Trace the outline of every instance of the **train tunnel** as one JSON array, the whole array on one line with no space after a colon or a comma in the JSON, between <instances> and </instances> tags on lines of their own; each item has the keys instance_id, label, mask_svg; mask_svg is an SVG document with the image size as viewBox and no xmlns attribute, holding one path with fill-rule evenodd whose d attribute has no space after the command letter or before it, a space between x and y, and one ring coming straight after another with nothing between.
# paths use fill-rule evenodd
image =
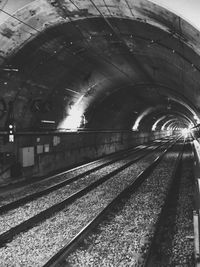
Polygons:
<instances>
[{"instance_id":1,"label":"train tunnel","mask_svg":"<svg viewBox=\"0 0 200 267\"><path fill-rule=\"evenodd\" d=\"M196 155L198 155L198 146L200 115L200 33L198 27L183 15L163 5L161 1L139 0L21 0L1 0L0 5L0 151L1 168L0 187L36 181L77 166L129 148L159 139L185 137L189 134L195 139ZM103 265L84 265L86 266L107 266Z\"/></svg>"},{"instance_id":2,"label":"train tunnel","mask_svg":"<svg viewBox=\"0 0 200 267\"><path fill-rule=\"evenodd\" d=\"M60 136L51 136L65 132L90 131L111 131L104 139L122 140L127 135L128 140L135 135L140 135L150 136L158 134L163 135L177 130L196 127L199 122L199 68L198 64L199 56L199 31L183 19L170 11L149 1L100 1L31 1L14 4L10 1L7 8L1 10L2 21L1 26L1 100L1 124L2 134L9 131L9 126L11 122L18 140L17 145L12 143L13 135L4 139L11 139L2 142L2 157L6 160L7 156L23 162L23 148L38 145L39 154L41 149L54 151L57 147L49 148L52 142L48 138L60 141ZM36 154L36 166L32 168L32 173L44 174L50 168L55 168L48 159L39 159ZM71 134L72 142L79 143L78 136ZM89 145L86 139L80 146L85 148ZM41 134L48 135L47 141L42 140ZM90 156L85 153L85 157L80 158L81 162ZM116 151L123 147L115 146ZM72 160L71 165L77 163ZM98 136L94 134L93 139ZM99 146L100 142L94 145ZM63 153L67 153L64 148Z\"/></svg>"}]
</instances>

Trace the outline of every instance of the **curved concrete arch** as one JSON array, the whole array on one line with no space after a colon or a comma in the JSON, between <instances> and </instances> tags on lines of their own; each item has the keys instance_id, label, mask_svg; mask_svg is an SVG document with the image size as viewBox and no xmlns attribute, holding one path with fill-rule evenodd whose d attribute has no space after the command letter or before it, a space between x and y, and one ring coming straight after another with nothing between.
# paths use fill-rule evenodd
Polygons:
<instances>
[{"instance_id":1,"label":"curved concrete arch","mask_svg":"<svg viewBox=\"0 0 200 267\"><path fill-rule=\"evenodd\" d=\"M181 121L178 120L178 117L175 117L171 119L169 118L166 122L165 121L161 127L162 132L164 129L165 131L165 127L166 129L168 124L168 126L172 123L178 123L178 124L182 122L184 122L188 124L189 126L190 122L191 121L186 118L186 117L179 115L179 118L181 118Z\"/></svg>"},{"instance_id":2,"label":"curved concrete arch","mask_svg":"<svg viewBox=\"0 0 200 267\"><path fill-rule=\"evenodd\" d=\"M137 118L133 127L133 130L137 131L138 129L139 131L139 126L142 121L145 117L158 110L161 109L162 111L165 110L165 107L159 105L153 108L149 108L143 111ZM166 118L169 114L176 114L181 116L188 120L192 123L192 119L178 111L174 110L171 110L171 111L167 113L160 118L157 119L154 123L151 129L154 130L157 125L161 120Z\"/></svg>"},{"instance_id":3,"label":"curved concrete arch","mask_svg":"<svg viewBox=\"0 0 200 267\"><path fill-rule=\"evenodd\" d=\"M26 53L25 49L27 44L35 46L36 59L30 57L34 62L27 71L31 73L28 77L22 77L31 83L35 82L44 89L42 93L46 101L51 93L53 101L55 97L52 93L57 85L49 89L45 79L48 73L48 60L52 57L51 53L60 54L55 58L54 63L66 66L60 59L66 53L65 49L69 49L73 56L74 69L76 72L86 54L79 59L79 54L84 53L82 48L87 47L87 53L98 45L98 40L102 29L93 28L89 26L82 29L80 24L89 24L87 20L99 19L99 26L103 27L105 37L100 40L104 46L104 39L107 41L108 49L107 54L100 53L98 58L99 49L95 50L96 55L94 66L90 66L81 72L75 83L70 76L70 71L66 72L69 77L66 84L64 70L60 68L64 73L61 80L61 87L69 83L69 88L76 89L80 95L76 97L70 97L64 108L64 113L69 117L75 116L78 125L88 106L92 105L90 96L92 89L95 97L100 101L100 91L104 93L105 98L110 94L119 80L134 87L142 81L153 86L159 86L166 82L163 86L164 96L157 91L158 98L157 103L150 101L150 108L146 105L142 106L139 102L133 102L141 107L136 111L140 113L132 129L137 130L141 121L152 112L159 101L164 99L170 90L170 99L184 106L186 110L198 118L195 102L192 106L198 84L197 79L199 74L198 64L195 55L200 55L198 31L178 16L162 7L143 0L134 1L128 0L124 2L111 0L108 8L103 4L96 1L95 4L89 0L71 2L65 1L59 2L56 6L47 0L35 0L19 10L0 26L1 37L0 42L1 47L0 58L0 65L3 65L4 61L15 64L15 54L19 51ZM113 74L112 87L106 91L107 87L99 88L101 77L92 71L96 68L96 60L104 56L104 62L98 62L101 69L107 68L103 80L106 76L108 70L112 69L108 75ZM74 44L68 38L64 45L63 39L59 37L60 32L55 36L55 29L65 25L72 25L71 21L76 23L71 35L76 37L78 30L81 34ZM174 75L168 84L168 80L174 72L184 71L181 67L182 60L187 63L186 68L189 72L194 70L194 78L190 79L193 74L189 73L188 83L184 83L186 87L182 91L182 81ZM141 29L150 27L154 30L149 36L136 31L135 39L127 27L121 27L124 22L129 26L130 22L139 25ZM41 63L40 54L44 54L47 58L44 69L40 68ZM160 69L162 79L156 78L153 72L156 68ZM183 56L179 47L180 41L188 51ZM139 37L144 39L142 43L146 49L140 49ZM27 92L32 91L23 87L28 102L30 97ZM130 64L129 55L135 60L134 66ZM115 51L116 42L113 46L115 38L120 45ZM178 17L182 32L175 22ZM59 114L59 128L62 123L60 118L65 116ZM113 19L115 19L118 27L113 27ZM167 72L162 68L162 64L166 64ZM60 78L59 68L55 80ZM189 96L189 88L193 88L193 92ZM171 58L175 58L171 65L169 63ZM155 51L157 57L150 56ZM86 59L91 58L94 54L90 54ZM23 64L25 71L28 63ZM10 88L12 97L14 89ZM57 46L58 50L50 51ZM18 88L16 95L20 93Z\"/></svg>"},{"instance_id":4,"label":"curved concrete arch","mask_svg":"<svg viewBox=\"0 0 200 267\"><path fill-rule=\"evenodd\" d=\"M200 29L200 25L199 14L197 10L199 10L199 4L198 2L194 2L192 6L186 2L189 2L187 1L181 1L181 6L179 1L157 0L147 0L157 5L159 5L173 13L177 14L178 16L183 18L186 21L192 25L193 25L193 27ZM193 14L192 16L189 14Z\"/></svg>"},{"instance_id":5,"label":"curved concrete arch","mask_svg":"<svg viewBox=\"0 0 200 267\"><path fill-rule=\"evenodd\" d=\"M163 115L164 118L161 119L157 124L157 126L159 122L160 123L163 119L164 121L163 123L165 123L165 119L169 118L167 117L171 118L169 117L172 116L175 118L181 118L185 120L190 124L193 124L194 126L194 121L187 116L177 111L173 111L172 113L168 114L167 113L164 117ZM162 124L161 123L160 128L162 128Z\"/></svg>"},{"instance_id":6,"label":"curved concrete arch","mask_svg":"<svg viewBox=\"0 0 200 267\"><path fill-rule=\"evenodd\" d=\"M184 128L188 128L189 124L188 126L188 123L181 121L183 122L172 122L168 125L166 129L167 131L173 129L173 127Z\"/></svg>"},{"instance_id":7,"label":"curved concrete arch","mask_svg":"<svg viewBox=\"0 0 200 267\"><path fill-rule=\"evenodd\" d=\"M139 83L141 84L136 84L135 87L157 87L159 91L160 87L161 88L165 90L170 93L170 94L169 98L174 101L182 105L191 112L192 115L193 113L193 116L198 115L199 112L198 111L194 104L187 98L183 95L182 95L174 88L168 86L164 84L158 83L152 83L154 84L148 83Z\"/></svg>"},{"instance_id":8,"label":"curved concrete arch","mask_svg":"<svg viewBox=\"0 0 200 267\"><path fill-rule=\"evenodd\" d=\"M176 31L178 32L178 25L172 25L177 16L162 7L145 0L136 1L127 0L125 6L120 2L111 1L112 5L111 4L108 10L105 5L101 3L96 3L96 6L92 6L89 0L80 1L75 4L66 2L62 2L62 6L54 7L46 0L36 0L15 12L6 22L2 24L0 28L11 27L11 23L15 28L12 39L8 40L7 44L0 43L2 48L2 52L5 53L6 57L13 48L21 47L24 43L36 36L43 31L53 26L51 25L57 25L68 22L82 19L86 17L88 18L101 16L108 17L112 16L118 18L127 18L135 20L136 18L140 21L157 27L167 32L169 31L170 26ZM200 50L195 46L197 37L190 38L190 32L195 32L195 29L187 22L179 17L181 21L183 35L192 40L194 44L190 43L189 45L193 46L196 52ZM25 23L29 29L26 34L21 31ZM64 14L64 10L69 10L68 17ZM30 16L30 10L34 10L34 16ZM13 37L15 40L15 47L13 47ZM164 16L167 12L167 20ZM161 20L161 13L163 15L163 20ZM81 10L85 10L85 12L80 12ZM21 19L21 18L23 18L23 24ZM79 12L77 9L78 6Z\"/></svg>"},{"instance_id":9,"label":"curved concrete arch","mask_svg":"<svg viewBox=\"0 0 200 267\"><path fill-rule=\"evenodd\" d=\"M138 131L139 125L143 118L145 117L153 111L156 109L152 107L150 107L146 109L141 113L140 113L135 122L132 128L133 131Z\"/></svg>"},{"instance_id":10,"label":"curved concrete arch","mask_svg":"<svg viewBox=\"0 0 200 267\"><path fill-rule=\"evenodd\" d=\"M167 120L163 125L162 124L161 131L164 131L166 127L168 124L169 123L178 121L177 120L177 118L175 118Z\"/></svg>"},{"instance_id":11,"label":"curved concrete arch","mask_svg":"<svg viewBox=\"0 0 200 267\"><path fill-rule=\"evenodd\" d=\"M158 123L167 117L169 115L165 115L163 116L155 121L155 122L152 127L152 131L155 131Z\"/></svg>"}]
</instances>

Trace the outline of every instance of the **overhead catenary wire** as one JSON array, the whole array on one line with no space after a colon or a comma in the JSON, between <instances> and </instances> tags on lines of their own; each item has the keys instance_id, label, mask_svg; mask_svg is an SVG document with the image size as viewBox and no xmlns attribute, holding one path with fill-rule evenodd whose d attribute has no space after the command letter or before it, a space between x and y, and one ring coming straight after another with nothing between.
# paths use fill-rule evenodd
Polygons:
<instances>
[{"instance_id":1,"label":"overhead catenary wire","mask_svg":"<svg viewBox=\"0 0 200 267\"><path fill-rule=\"evenodd\" d=\"M116 30L106 17L101 15L103 14L100 12L100 16L104 19L110 28L117 37L121 39L119 40L122 41L126 46L126 43L124 43L124 40L122 40L120 31L118 29L119 33ZM106 63L108 63L112 65L114 67L118 69L118 71L119 71L129 79L131 84L132 84L133 80L129 78L131 77L112 62L105 58ZM42 34L44 32L35 28L12 15L10 15L11 17L16 19L21 23L22 23L30 28L35 30L38 33ZM83 34L81 30L80 31L81 35L83 36L83 40L88 43L88 41ZM101 55L95 51L92 51L92 53L96 54L97 55ZM46 34L50 36L50 34L48 33L44 33ZM9 13L4 11L4 13L8 14ZM70 22L74 21L71 18ZM90 1L90 2L95 3L91 0ZM97 8L97 10L100 11L98 7ZM57 59L57 55L56 57L53 53L53 57L54 55ZM94 4L95 6L96 8L96 5ZM70 18L70 16L67 17ZM102 53L101 56L102 58ZM73 2L72 0L71 2ZM127 48L128 50L128 47ZM61 49L62 51L62 48Z\"/></svg>"},{"instance_id":2,"label":"overhead catenary wire","mask_svg":"<svg viewBox=\"0 0 200 267\"><path fill-rule=\"evenodd\" d=\"M37 29L31 25L18 18L15 16L4 10L2 9L4 8L0 8L0 12L1 11L10 17L12 17L12 18L17 20L23 24L39 33L43 33L44 32ZM130 11L134 18L134 15L127 0L125 0L126 3ZM186 60L192 64L194 68L195 67L199 72L200 70L197 66L196 66L190 61L188 59L184 58ZM78 7L73 1L69 0L76 8L80 10ZM171 37L173 37L175 34L175 32L172 32L170 36ZM158 39L158 40L154 40L154 43L156 43L162 40ZM180 17L178 17L179 19L179 24L180 22ZM165 46L166 48L170 49L169 47ZM90 0L90 1L94 3L94 2ZM32 34L31 32L28 33ZM180 54L179 54L180 56L182 55ZM180 36L179 39L180 41Z\"/></svg>"},{"instance_id":3,"label":"overhead catenary wire","mask_svg":"<svg viewBox=\"0 0 200 267\"><path fill-rule=\"evenodd\" d=\"M4 12L4 13L20 22L21 23L36 31L38 33L43 33L43 32L30 25L19 19L13 15L12 16L9 12L3 11L5 10L0 9L0 11ZM111 64L112 63L108 61L110 60L105 60L108 62ZM85 37L84 40L87 40ZM113 62L112 65L114 65ZM71 21L72 23L72 20Z\"/></svg>"},{"instance_id":4,"label":"overhead catenary wire","mask_svg":"<svg viewBox=\"0 0 200 267\"><path fill-rule=\"evenodd\" d=\"M82 34L84 41L88 42L87 41L87 40ZM122 72L115 64L115 69L117 67L120 72L122 73ZM72 0L71 3L73 3L76 7L77 8L78 8L73 2ZM113 62L108 62L111 63L113 65L114 65ZM127 74L125 73L122 74L126 75L127 78ZM82 31L80 30L81 35L82 33ZM69 20L72 20L70 18L69 16ZM22 23L24 22L22 21L21 21ZM53 88L52 92L54 90ZM108 64L107 60L106 61ZM55 56L54 54L53 56ZM128 78L130 78L129 76ZM12 17L13 17L13 16L12 15ZM26 23L26 25L27 25L27 24ZM112 26L111 25L111 27L112 27ZM114 30L114 29L113 28L113 30ZM62 49L61 48L61 50L62 50ZM101 54L101 56L102 56L102 55ZM131 82L132 82L132 81L131 80ZM143 101L144 101L144 100L143 99Z\"/></svg>"},{"instance_id":5,"label":"overhead catenary wire","mask_svg":"<svg viewBox=\"0 0 200 267\"><path fill-rule=\"evenodd\" d=\"M0 11L4 12L6 14L14 19L18 20L20 22L30 28L34 30L39 33L43 33L44 32L37 29L31 25L27 23L26 23L20 19L6 11L0 8ZM176 51L176 55L177 54L182 57L188 62L197 70L200 72L200 68L199 68L195 65L189 60ZM160 44L157 42L161 40L155 40L154 43L161 45L167 49L170 50L172 49L163 44ZM79 8L73 1L69 0L78 10L80 10ZM131 9L129 5L126 0L126 2L127 4L130 9L131 12ZM175 35L174 34L174 33L170 35L171 36ZM32 34L31 32L28 33ZM86 15L85 18L87 18ZM24 28L23 30L25 31Z\"/></svg>"},{"instance_id":6,"label":"overhead catenary wire","mask_svg":"<svg viewBox=\"0 0 200 267\"><path fill-rule=\"evenodd\" d=\"M83 39L89 47L90 51L91 52L96 56L102 60L106 63L111 65L113 67L129 80L129 84L133 86L135 86L135 81L124 71L115 64L106 58L106 57L99 53L95 51L91 50L92 49L89 43L88 42L87 38L85 38L82 32L82 27L78 26L79 25L74 25L75 21L72 20L66 12L64 8L63 11L65 12L66 16L70 21L76 30L79 31L79 32L83 38ZM135 92L134 93L134 94L137 98L142 99L142 102L146 102L143 97L142 97ZM71 0L68 0L78 9L76 10L80 11L79 7ZM90 34L87 30L84 30L88 33L88 37ZM57 0L58 5L60 4L59 0ZM86 19L89 19L87 18L89 17L85 16Z\"/></svg>"},{"instance_id":7,"label":"overhead catenary wire","mask_svg":"<svg viewBox=\"0 0 200 267\"><path fill-rule=\"evenodd\" d=\"M37 32L39 33L43 33L43 31L41 31L32 26L17 18L13 15L12 15L7 12L3 11L5 13L13 18L18 20L20 22L29 27L33 29ZM104 58L108 64L110 64L114 67L118 69L118 72L119 70L122 74L127 76L127 74L125 73L112 62L110 62L106 57L106 59ZM75 7L79 9L77 5L72 1L70 0L71 4L72 2ZM86 38L82 35L83 37L85 42L86 41L87 43L87 38ZM92 52L97 54L98 56L100 55L95 52L93 50ZM70 20L71 22L74 20ZM68 17L70 18L69 15ZM102 58L102 53L101 56ZM82 32L80 33L82 34ZM112 25L111 26L112 28ZM49 36L49 33L48 34Z\"/></svg>"},{"instance_id":8,"label":"overhead catenary wire","mask_svg":"<svg viewBox=\"0 0 200 267\"><path fill-rule=\"evenodd\" d=\"M1 7L0 8L3 9L4 9L8 2L8 0L5 0L5 1Z\"/></svg>"},{"instance_id":9,"label":"overhead catenary wire","mask_svg":"<svg viewBox=\"0 0 200 267\"><path fill-rule=\"evenodd\" d=\"M0 7L0 11L4 13L10 17L11 17L21 23L25 25L30 28L39 33L41 33L41 31L40 31L31 25L28 24L15 16L6 11L1 8Z\"/></svg>"}]
</instances>

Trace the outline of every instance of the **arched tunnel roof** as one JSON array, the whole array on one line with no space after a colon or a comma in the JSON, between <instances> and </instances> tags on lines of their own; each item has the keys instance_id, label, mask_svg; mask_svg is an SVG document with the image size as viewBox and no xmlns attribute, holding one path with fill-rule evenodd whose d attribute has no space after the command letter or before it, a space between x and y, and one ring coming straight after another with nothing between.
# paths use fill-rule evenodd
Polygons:
<instances>
[{"instance_id":1,"label":"arched tunnel roof","mask_svg":"<svg viewBox=\"0 0 200 267\"><path fill-rule=\"evenodd\" d=\"M4 127L8 111L9 103L13 103L16 124L19 129L37 129L49 122L51 127L64 128L83 127L91 129L120 129L151 130L157 121L157 130L161 129L164 123L173 119L178 127L198 123L200 92L200 32L183 19L170 11L147 0L133 1L129 0L36 0L26 2L27 4L19 9L8 12L2 9L3 14L7 16L6 20L0 25L0 81L1 85L0 98L0 128Z\"/></svg>"}]
</instances>

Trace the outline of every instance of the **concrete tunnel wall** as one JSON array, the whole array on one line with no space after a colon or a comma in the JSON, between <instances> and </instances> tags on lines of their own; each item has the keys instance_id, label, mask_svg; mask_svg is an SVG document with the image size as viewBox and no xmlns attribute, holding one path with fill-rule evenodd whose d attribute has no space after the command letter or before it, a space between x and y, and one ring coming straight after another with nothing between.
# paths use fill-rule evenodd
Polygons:
<instances>
[{"instance_id":1,"label":"concrete tunnel wall","mask_svg":"<svg viewBox=\"0 0 200 267\"><path fill-rule=\"evenodd\" d=\"M41 176L62 170L67 169L92 160L97 159L105 155L128 148L135 145L142 144L151 140L161 138L168 135L168 132L156 132L146 133L127 131L121 132L113 131L115 132L106 131L102 132L76 132L54 135L49 135L27 136L20 135L16 136L16 142L13 144L8 144L6 151L14 155L18 160L22 166L22 176L29 180L33 176ZM18 179L14 174L12 178L12 172L8 163L6 170L1 172L0 179L0 183L5 184L11 180L13 181ZM28 159L27 150L32 153L32 158Z\"/></svg>"}]
</instances>

